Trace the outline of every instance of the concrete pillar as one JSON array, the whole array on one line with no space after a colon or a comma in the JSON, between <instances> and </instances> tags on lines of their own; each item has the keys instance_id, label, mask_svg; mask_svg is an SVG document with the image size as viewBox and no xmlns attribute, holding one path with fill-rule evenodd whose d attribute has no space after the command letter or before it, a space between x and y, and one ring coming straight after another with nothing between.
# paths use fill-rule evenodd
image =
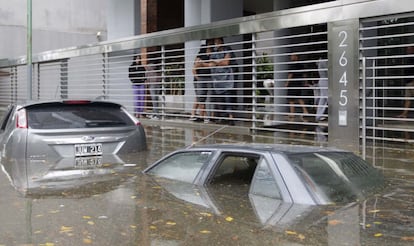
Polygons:
<instances>
[{"instance_id":1,"label":"concrete pillar","mask_svg":"<svg viewBox=\"0 0 414 246\"><path fill-rule=\"evenodd\" d=\"M140 20L138 19L140 15L140 1L130 0L125 0L121 1L117 0L107 0L107 32L108 40L112 40L125 37L136 35L141 33L140 28ZM122 18L119 17L122 16Z\"/></svg>"},{"instance_id":2,"label":"concrete pillar","mask_svg":"<svg viewBox=\"0 0 414 246\"><path fill-rule=\"evenodd\" d=\"M141 34L141 11L140 0L125 0L121 1L117 0L107 0L107 36L108 40L111 40L128 37ZM123 77L117 76L116 81L118 83L113 83L109 82L105 87L109 96L105 99L114 100L120 100L124 101L124 106L133 111L133 97L128 74L125 70L132 61L132 52L138 52L136 51L124 51L125 56L118 52L116 55L111 58L111 62L119 64L124 64L124 66L116 66L112 67L103 60L103 66L107 70L106 77L106 81L112 81L111 78L112 74L123 74ZM125 101L126 95L119 95L120 90L130 93ZM115 92L111 93L112 89Z\"/></svg>"},{"instance_id":3,"label":"concrete pillar","mask_svg":"<svg viewBox=\"0 0 414 246\"><path fill-rule=\"evenodd\" d=\"M160 31L158 27L158 18L162 18L162 16L158 16L158 5L157 1L149 0L140 0L140 3L141 11L135 14L139 17L135 18L141 23L140 28L141 26L140 34L150 33L153 32Z\"/></svg>"},{"instance_id":4,"label":"concrete pillar","mask_svg":"<svg viewBox=\"0 0 414 246\"><path fill-rule=\"evenodd\" d=\"M203 24L221 20L234 18L243 16L243 0L229 0L225 1L217 0L185 0L185 26L191 26ZM195 40L193 41L186 42L185 47L186 66L185 67L186 71L185 75L186 79L185 94L185 110L190 112L195 98L195 93L193 83L193 77L192 73L193 63L198 52L198 48L201 44L200 40Z\"/></svg>"},{"instance_id":5,"label":"concrete pillar","mask_svg":"<svg viewBox=\"0 0 414 246\"><path fill-rule=\"evenodd\" d=\"M241 17L243 16L243 0L228 0L224 1L220 0L211 0L211 20L212 22L217 21L234 18Z\"/></svg>"},{"instance_id":6,"label":"concrete pillar","mask_svg":"<svg viewBox=\"0 0 414 246\"><path fill-rule=\"evenodd\" d=\"M242 16L243 10L243 0L229 0L225 2L217 0L185 0L185 27L209 23L215 21L223 20ZM186 107L186 111L190 111L195 99L195 94L193 82L193 73L192 75L193 62L198 52L198 48L203 43L199 40L186 42L185 47L186 67L185 65L186 72L185 103Z\"/></svg>"},{"instance_id":7,"label":"concrete pillar","mask_svg":"<svg viewBox=\"0 0 414 246\"><path fill-rule=\"evenodd\" d=\"M287 73L278 73L278 71L286 71L288 65L276 65L274 69L275 72L274 77L275 83L273 96L274 94L275 96L273 101L275 106L274 109L274 112L284 112L288 111L288 108L283 106L276 106L277 105L288 104L282 96L286 94L286 90L281 90L277 88L284 88L286 81L287 77ZM290 4L290 1L280 0L273 0L273 10L276 11L289 8ZM282 36L286 36L290 34L289 30L278 30L274 32L274 37ZM278 56L273 58L273 62L277 64L277 63L281 63L289 61L289 57L282 57ZM282 121L286 118L282 115L275 115L272 120L278 121ZM282 45L279 40L276 39L274 42L274 46ZM283 53L287 50L282 49L278 49L278 53ZM275 123L270 123L270 125L277 124Z\"/></svg>"},{"instance_id":8,"label":"concrete pillar","mask_svg":"<svg viewBox=\"0 0 414 246\"><path fill-rule=\"evenodd\" d=\"M185 94L184 103L186 111L191 111L193 104L195 100L195 93L193 81L193 73L192 75L193 62L198 52L198 48L201 44L200 40L196 40L194 41L190 41L185 43L185 61L186 59L185 68ZM185 27L199 25L207 22L206 21L210 16L209 8L210 6L210 0L185 0L184 9L185 14L184 23ZM205 10L203 6L207 7Z\"/></svg>"}]
</instances>

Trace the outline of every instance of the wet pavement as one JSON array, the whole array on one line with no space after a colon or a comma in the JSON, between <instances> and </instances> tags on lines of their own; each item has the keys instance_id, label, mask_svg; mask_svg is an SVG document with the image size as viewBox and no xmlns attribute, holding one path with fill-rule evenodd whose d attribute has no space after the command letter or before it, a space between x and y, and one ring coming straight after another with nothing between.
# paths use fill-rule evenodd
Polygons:
<instances>
[{"instance_id":1,"label":"wet pavement","mask_svg":"<svg viewBox=\"0 0 414 246\"><path fill-rule=\"evenodd\" d=\"M403 149L377 153L377 158L369 160L384 171L389 185L382 193L367 200L345 206L332 206L316 207L286 204L270 198L237 196L225 187L211 189L163 180L157 180L140 174L143 169L164 155L176 149L194 144L244 142L256 142L277 143L283 140L267 136L253 136L240 132L235 128L207 127L185 128L165 126L146 126L149 150L114 160L105 158L103 162L74 162L77 171L69 170L36 170L36 163L31 163L33 172L25 174L0 172L0 245L192 245L414 245L414 158Z\"/></svg>"}]
</instances>

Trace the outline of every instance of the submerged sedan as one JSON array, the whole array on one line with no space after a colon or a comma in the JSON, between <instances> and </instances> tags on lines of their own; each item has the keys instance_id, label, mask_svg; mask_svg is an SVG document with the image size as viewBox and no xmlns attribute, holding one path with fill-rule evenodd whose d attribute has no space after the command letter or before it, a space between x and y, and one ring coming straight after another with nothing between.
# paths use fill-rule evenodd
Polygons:
<instances>
[{"instance_id":1,"label":"submerged sedan","mask_svg":"<svg viewBox=\"0 0 414 246\"><path fill-rule=\"evenodd\" d=\"M147 147L145 131L139 120L126 111L120 104L104 101L73 100L37 102L15 104L10 104L0 123L0 140L1 162L7 173L11 176L17 173L27 172L28 163L38 163L40 169L51 169L55 163L64 163L58 160L70 158L74 162L66 163L68 169L101 166L104 155L114 155L127 154L145 150Z\"/></svg>"},{"instance_id":2,"label":"submerged sedan","mask_svg":"<svg viewBox=\"0 0 414 246\"><path fill-rule=\"evenodd\" d=\"M298 204L317 205L348 203L362 199L383 187L383 175L368 163L353 153L336 149L307 146L279 145L250 145L214 145L198 146L180 150L173 152L147 168L144 173L164 178L181 181L201 186L220 186L230 190L232 196L247 194L279 199L285 202Z\"/></svg>"}]
</instances>

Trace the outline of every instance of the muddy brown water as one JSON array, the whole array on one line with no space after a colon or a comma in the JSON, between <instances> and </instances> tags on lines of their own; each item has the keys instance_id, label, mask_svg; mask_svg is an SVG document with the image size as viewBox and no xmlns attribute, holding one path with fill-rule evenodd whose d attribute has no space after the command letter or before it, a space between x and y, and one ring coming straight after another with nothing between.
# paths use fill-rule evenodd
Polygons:
<instances>
[{"instance_id":1,"label":"muddy brown water","mask_svg":"<svg viewBox=\"0 0 414 246\"><path fill-rule=\"evenodd\" d=\"M14 186L4 172L0 173L0 245L202 245L412 245L414 241L414 158L402 151L395 150L385 154L381 152L372 162L384 171L388 185L383 193L366 200L344 206L333 206L315 207L287 204L269 198L238 195L228 187L204 188L145 176L140 173L147 166L166 154L179 148L194 144L234 142L272 142L276 140L263 139L246 135L217 132L211 130L189 129L155 126L146 128L149 149L146 151L123 157L120 163L99 163L99 168L87 167L77 173L65 174L64 179L58 173L41 182L35 182L39 176L26 177L26 184L37 184L24 189Z\"/></svg>"}]
</instances>

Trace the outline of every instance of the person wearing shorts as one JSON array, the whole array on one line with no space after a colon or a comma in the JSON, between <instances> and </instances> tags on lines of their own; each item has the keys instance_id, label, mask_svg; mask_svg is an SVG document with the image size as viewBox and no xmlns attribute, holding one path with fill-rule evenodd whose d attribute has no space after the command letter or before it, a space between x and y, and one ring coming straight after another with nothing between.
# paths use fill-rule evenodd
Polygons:
<instances>
[{"instance_id":1,"label":"person wearing shorts","mask_svg":"<svg viewBox=\"0 0 414 246\"><path fill-rule=\"evenodd\" d=\"M232 125L234 124L233 117L233 100L232 102L233 94L232 96L234 85L234 75L233 70L231 65L232 53L232 49L224 44L223 38L215 38L214 41L215 46L210 56L211 60L211 72L213 81L214 93L213 99L215 107L214 110L218 112L212 112L212 115L218 117L223 117L227 116L230 124ZM220 121L222 119L217 119Z\"/></svg>"},{"instance_id":2,"label":"person wearing shorts","mask_svg":"<svg viewBox=\"0 0 414 246\"><path fill-rule=\"evenodd\" d=\"M404 75L406 78L406 88L404 93L405 97L404 104L404 109L402 113L397 116L397 117L402 118L406 118L408 117L411 110L411 102L414 98L414 69L412 66L414 63L414 56L412 56L414 53L414 46L410 46L406 48L406 52L408 56L406 59L405 65L408 65L406 69L404 71Z\"/></svg>"},{"instance_id":3,"label":"person wearing shorts","mask_svg":"<svg viewBox=\"0 0 414 246\"><path fill-rule=\"evenodd\" d=\"M213 40L207 40L205 45L201 47L201 48L195 60L194 65L193 71L194 77L194 86L196 95L196 99L193 108L190 120L197 120L196 114L199 109L199 114L206 124L210 121L208 120L206 109L206 103L209 92L211 88L211 80L210 61L211 45L213 45Z\"/></svg>"},{"instance_id":4,"label":"person wearing shorts","mask_svg":"<svg viewBox=\"0 0 414 246\"><path fill-rule=\"evenodd\" d=\"M133 57L133 61L129 67L129 78L132 84L134 99L134 105L135 117L139 118L142 117L143 111L144 113L145 101L145 81L146 83L145 72L146 72L145 68L142 64L141 57L140 55L136 55Z\"/></svg>"},{"instance_id":5,"label":"person wearing shorts","mask_svg":"<svg viewBox=\"0 0 414 246\"><path fill-rule=\"evenodd\" d=\"M290 110L289 119L295 118L295 102L297 101L302 108L302 114L307 115L308 111L305 105L304 101L302 97L302 93L304 85L304 78L302 70L305 70L302 64L298 62L298 55L292 54L290 57L291 63L289 67L288 79L285 85L287 89L287 102L288 100ZM305 121L302 115L301 117L302 120Z\"/></svg>"}]
</instances>

